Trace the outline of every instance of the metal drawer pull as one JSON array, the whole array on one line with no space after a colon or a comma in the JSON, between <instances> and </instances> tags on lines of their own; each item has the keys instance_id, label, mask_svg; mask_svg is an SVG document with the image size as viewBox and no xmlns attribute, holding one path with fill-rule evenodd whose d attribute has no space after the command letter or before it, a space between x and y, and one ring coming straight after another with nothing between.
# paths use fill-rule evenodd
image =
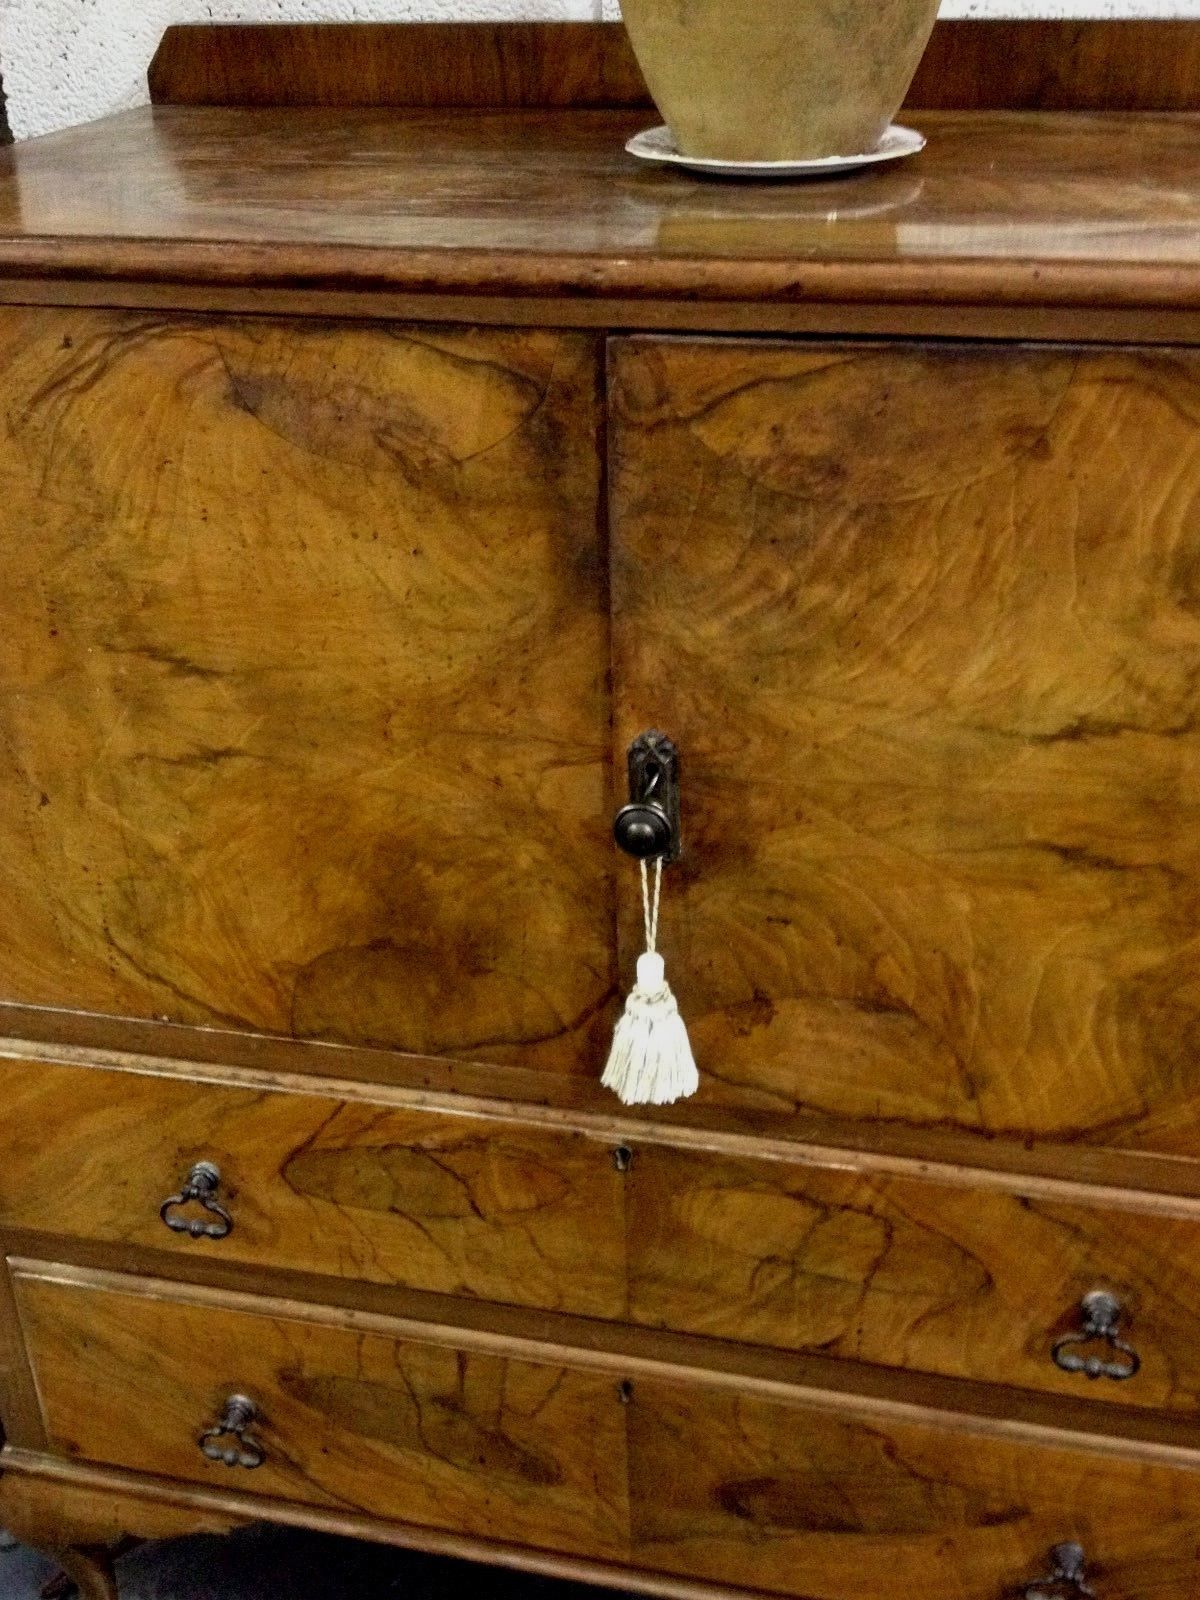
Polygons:
<instances>
[{"instance_id":1,"label":"metal drawer pull","mask_svg":"<svg viewBox=\"0 0 1200 1600\"><path fill-rule=\"evenodd\" d=\"M1092 1380L1103 1377L1118 1381L1130 1380L1140 1370L1141 1359L1135 1350L1120 1336L1119 1328L1122 1312L1120 1304L1111 1293L1099 1290L1088 1293L1080 1303L1080 1329L1058 1340L1053 1347L1053 1359L1060 1369L1069 1373L1082 1373ZM1105 1341L1119 1359L1104 1360L1096 1354L1084 1355L1079 1348L1100 1340Z\"/></svg>"},{"instance_id":2,"label":"metal drawer pull","mask_svg":"<svg viewBox=\"0 0 1200 1600\"><path fill-rule=\"evenodd\" d=\"M1063 1543L1053 1547L1050 1553L1051 1571L1049 1575L1026 1588L1024 1592L1024 1600L1077 1600L1079 1596L1096 1600L1096 1592L1085 1580L1085 1552L1078 1543Z\"/></svg>"},{"instance_id":3,"label":"metal drawer pull","mask_svg":"<svg viewBox=\"0 0 1200 1600\"><path fill-rule=\"evenodd\" d=\"M220 1178L220 1171L216 1165L206 1160L193 1165L180 1192L167 1198L160 1208L160 1219L173 1231L186 1234L193 1238L224 1239L234 1227L232 1216L216 1199ZM190 1203L199 1204L214 1220L184 1217L172 1213Z\"/></svg>"},{"instance_id":4,"label":"metal drawer pull","mask_svg":"<svg viewBox=\"0 0 1200 1600\"><path fill-rule=\"evenodd\" d=\"M258 1414L254 1402L245 1395L235 1394L228 1397L219 1421L201 1434L197 1442L205 1458L231 1468L238 1467L254 1470L265 1462L265 1452L258 1440L248 1434L246 1430L254 1423ZM233 1442L226 1444L221 1443L226 1439Z\"/></svg>"}]
</instances>

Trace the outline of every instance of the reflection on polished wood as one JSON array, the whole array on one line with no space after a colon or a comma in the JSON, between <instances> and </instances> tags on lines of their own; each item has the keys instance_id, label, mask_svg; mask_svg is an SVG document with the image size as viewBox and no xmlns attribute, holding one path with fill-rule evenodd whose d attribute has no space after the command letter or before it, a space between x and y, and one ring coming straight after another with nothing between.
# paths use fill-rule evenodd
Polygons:
<instances>
[{"instance_id":1,"label":"reflection on polished wood","mask_svg":"<svg viewBox=\"0 0 1200 1600\"><path fill-rule=\"evenodd\" d=\"M623 153L623 141L646 120L633 112L470 113L321 110L290 112L165 107L14 147L0 155L0 272L20 276L449 294L775 302L821 301L1173 308L1200 306L1200 120L1187 116L929 112L919 120L931 143L922 157L887 170L819 184L738 187L645 168Z\"/></svg>"}]
</instances>

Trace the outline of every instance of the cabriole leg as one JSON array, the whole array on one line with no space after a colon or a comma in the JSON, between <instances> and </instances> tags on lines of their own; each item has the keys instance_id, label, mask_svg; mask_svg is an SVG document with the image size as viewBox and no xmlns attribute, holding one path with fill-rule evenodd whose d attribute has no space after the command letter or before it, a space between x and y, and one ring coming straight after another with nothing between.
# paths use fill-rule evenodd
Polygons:
<instances>
[{"instance_id":1,"label":"cabriole leg","mask_svg":"<svg viewBox=\"0 0 1200 1600\"><path fill-rule=\"evenodd\" d=\"M43 1591L43 1595L49 1597L65 1596L73 1591L83 1600L119 1600L112 1553L105 1546L72 1546L45 1552L62 1568L62 1578L54 1579Z\"/></svg>"}]
</instances>

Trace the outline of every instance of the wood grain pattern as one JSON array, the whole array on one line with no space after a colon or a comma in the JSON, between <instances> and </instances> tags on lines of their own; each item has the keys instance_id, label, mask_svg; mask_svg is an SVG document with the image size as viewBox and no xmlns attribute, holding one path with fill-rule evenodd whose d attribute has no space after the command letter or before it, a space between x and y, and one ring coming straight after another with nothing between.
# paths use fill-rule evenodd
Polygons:
<instances>
[{"instance_id":1,"label":"wood grain pattern","mask_svg":"<svg viewBox=\"0 0 1200 1600\"><path fill-rule=\"evenodd\" d=\"M634 1547L646 1558L718 1582L746 1582L815 1600L873 1600L903 1592L945 1600L1014 1600L1048 1571L1048 1547L1065 1539L1079 1540L1089 1554L1089 1572L1103 1600L1181 1600L1195 1593L1198 1572L1195 1527L1200 1505L1200 1475L1147 1462L1118 1461L1045 1441L1039 1445L921 1424L839 1414L763 1398L641 1380L630 1408L629 1453Z\"/></svg>"},{"instance_id":2,"label":"wood grain pattern","mask_svg":"<svg viewBox=\"0 0 1200 1600\"><path fill-rule=\"evenodd\" d=\"M153 1295L28 1278L18 1278L19 1300L51 1437L62 1452L92 1460L309 1504L357 1511L456 1531L602 1555L624 1545L626 1528L624 1410L609 1374L574 1371L319 1323L200 1304L170 1303ZM195 1442L233 1392L247 1392L262 1412L256 1431L267 1460L252 1472L207 1462Z\"/></svg>"},{"instance_id":3,"label":"wood grain pattern","mask_svg":"<svg viewBox=\"0 0 1200 1600\"><path fill-rule=\"evenodd\" d=\"M302 1507L224 1488L219 1492L6 1449L0 1485L0 1511L5 1527L19 1529L28 1543L41 1543L48 1530L51 1541L68 1528L86 1538L89 1530L134 1528L144 1537L167 1537L193 1531L222 1532L246 1522L268 1520L285 1525L315 1527L342 1537L361 1538L543 1576L681 1600L709 1600L711 1589L702 1582L534 1548L478 1539L419 1526L368 1518L343 1510ZM725 1600L756 1600L752 1591L723 1585Z\"/></svg>"},{"instance_id":4,"label":"wood grain pattern","mask_svg":"<svg viewBox=\"0 0 1200 1600\"><path fill-rule=\"evenodd\" d=\"M938 21L905 102L908 108L1193 110L1200 106L1200 30L1193 21L1158 18L985 19L977 17Z\"/></svg>"},{"instance_id":5,"label":"wood grain pattern","mask_svg":"<svg viewBox=\"0 0 1200 1600\"><path fill-rule=\"evenodd\" d=\"M317 1094L387 1107L505 1120L515 1116L528 1126L584 1132L609 1146L643 1140L726 1155L839 1166L844 1170L935 1176L975 1184L1064 1186L1068 1200L1083 1200L1097 1188L1142 1197L1147 1209L1200 1198L1200 1161L1096 1144L1034 1142L1018 1133L1002 1136L952 1125L906 1124L833 1116L817 1107L705 1094L677 1107L622 1108L596 1075L548 1073L533 1067L421 1056L314 1040L0 1003L0 1059L86 1067L275 1093Z\"/></svg>"},{"instance_id":6,"label":"wood grain pattern","mask_svg":"<svg viewBox=\"0 0 1200 1600\"><path fill-rule=\"evenodd\" d=\"M1200 1211L1194 1203L1059 1185L987 1184L969 1170L929 1180L836 1160L739 1159L707 1148L680 1148L639 1135L628 1172L614 1164L614 1133L382 1105L375 1101L229 1087L69 1066L9 1061L0 1066L7 1129L0 1175L0 1226L173 1254L200 1274L234 1263L487 1301L530 1308L833 1357L863 1367L925 1373L1187 1414L1200 1405L1200 1274ZM1143 1367L1133 1382L1092 1384L1053 1365L1051 1344L1078 1326L1078 1302L1097 1286L1116 1293ZM162 1201L200 1158L217 1162L234 1231L216 1244L169 1232L157 1215ZM9 1385L19 1394L16 1351Z\"/></svg>"},{"instance_id":7,"label":"wood grain pattern","mask_svg":"<svg viewBox=\"0 0 1200 1600\"><path fill-rule=\"evenodd\" d=\"M1195 935L1200 922L1200 746L1195 717L1200 671L1197 611L1200 365L1189 352L777 347L635 340L614 345L614 609L620 701L617 747L643 726L664 726L680 741L686 765L687 855L665 892L664 945L710 1095L766 1105L801 1104L836 1116L1192 1155L1197 1138ZM634 882L625 875L631 948Z\"/></svg>"},{"instance_id":8,"label":"wood grain pattern","mask_svg":"<svg viewBox=\"0 0 1200 1600\"><path fill-rule=\"evenodd\" d=\"M1200 1472L1194 1452L1118 1447L1051 1430L989 1429L950 1415L849 1404L841 1409L785 1385L710 1383L699 1373L634 1370L623 1402L611 1375L579 1364L495 1356L309 1320L302 1308L257 1312L200 1294L173 1304L157 1286L22 1262L17 1284L53 1438L70 1455L146 1468L199 1486L233 1477L201 1458L190 1441L200 1419L232 1380L259 1395L268 1465L233 1482L234 1492L284 1496L296 1504L354 1512L524 1539L545 1550L618 1555L634 1568L821 1600L878 1600L880 1580L955 1600L994 1600L1043 1574L1048 1545L1070 1536L1085 1542L1106 1600L1184 1600L1197 1579L1194 1520L1200 1509ZM154 1401L146 1404L128 1381L131 1370L146 1371L146 1351L153 1351Z\"/></svg>"},{"instance_id":9,"label":"wood grain pattern","mask_svg":"<svg viewBox=\"0 0 1200 1600\"><path fill-rule=\"evenodd\" d=\"M166 28L148 72L151 101L155 105L326 106L573 108L649 107L652 103L621 24L518 22L495 23L289 23L212 25L179 24Z\"/></svg>"},{"instance_id":10,"label":"wood grain pattern","mask_svg":"<svg viewBox=\"0 0 1200 1600\"><path fill-rule=\"evenodd\" d=\"M6 1528L19 1530L25 1542L50 1546L67 1528L86 1538L92 1529L135 1529L145 1538L163 1538L196 1531L223 1532L247 1522L268 1520L285 1525L315 1527L341 1537L359 1538L548 1577L681 1600L709 1600L710 1587L697 1581L524 1546L502 1544L419 1526L368 1518L343 1510L306 1507L239 1493L229 1487L216 1491L8 1450L2 1455L5 1469L0 1479L0 1515ZM751 1591L723 1585L722 1594L730 1600L756 1600Z\"/></svg>"},{"instance_id":11,"label":"wood grain pattern","mask_svg":"<svg viewBox=\"0 0 1200 1600\"><path fill-rule=\"evenodd\" d=\"M493 23L313 24L179 24L166 29L149 71L150 96L155 104L264 106L647 107L652 103L623 27L619 24L520 22ZM996 21L975 18L939 21L906 102L913 108L972 108L1189 110L1200 108L1200 30L1192 21L1109 19Z\"/></svg>"},{"instance_id":12,"label":"wood grain pattern","mask_svg":"<svg viewBox=\"0 0 1200 1600\"><path fill-rule=\"evenodd\" d=\"M1125 1406L1166 1408L1193 1416L1200 1402L1197 1316L1200 1281L1192 1266L1200 1246L1200 1214L1151 1215L1097 1198L1093 1205L1011 1190L953 1184L777 1162L721 1160L703 1153L638 1146L630 1176L627 1210L630 1320L645 1325L810 1352L899 1371L921 1371ZM1122 1333L1136 1348L1143 1365L1135 1378L1120 1383L1061 1372L1052 1359L1054 1341L1079 1329L1078 1302L1096 1287L1114 1293L1122 1305ZM1114 1354L1097 1340L1084 1353L1111 1360Z\"/></svg>"},{"instance_id":13,"label":"wood grain pattern","mask_svg":"<svg viewBox=\"0 0 1200 1600\"><path fill-rule=\"evenodd\" d=\"M638 112L305 110L162 107L0 151L0 277L84 286L95 304L139 281L149 296L165 285L314 294L382 294L520 301L514 321L545 320L542 301L610 308L620 327L658 326L666 307L705 305L711 329L778 307L888 307L902 330L906 314L943 308L935 330L957 336L963 325L945 309L1055 311L1141 313L1140 328L1161 339L1162 323L1200 308L1200 159L1196 120L1188 115L928 112L919 121L930 142L918 161L856 176L853 185L714 186L682 173L645 170L624 153L624 142L646 119Z\"/></svg>"},{"instance_id":14,"label":"wood grain pattern","mask_svg":"<svg viewBox=\"0 0 1200 1600\"><path fill-rule=\"evenodd\" d=\"M0 1173L0 1219L5 1225L177 1252L203 1268L211 1257L598 1317L621 1316L626 1301L624 1183L614 1164L611 1143L570 1131L543 1131L519 1121L448 1115L313 1095L279 1094L38 1063L0 1064L0 1081L9 1116ZM159 1219L159 1207L197 1160L215 1161L221 1172L220 1199L235 1220L232 1233L218 1243L173 1233Z\"/></svg>"},{"instance_id":15,"label":"wood grain pattern","mask_svg":"<svg viewBox=\"0 0 1200 1600\"><path fill-rule=\"evenodd\" d=\"M115 1545L131 1531L144 1540L175 1537L185 1533L226 1533L246 1519L233 1515L219 1515L194 1503L187 1507L170 1507L128 1492L122 1496L95 1488L36 1477L12 1465L12 1451L4 1451L5 1470L0 1475L0 1510L4 1528L31 1546L51 1550L61 1546L65 1535L81 1546Z\"/></svg>"},{"instance_id":16,"label":"wood grain pattern","mask_svg":"<svg viewBox=\"0 0 1200 1600\"><path fill-rule=\"evenodd\" d=\"M612 990L607 781L600 752L607 721L603 576L599 547L596 368L592 342L573 335L197 321L7 309L0 318L5 381L0 484L19 538L4 542L0 576L10 602L0 659L0 794L8 823L0 842L10 913L0 944L0 993L21 1001L339 1039L569 1071L594 1064Z\"/></svg>"},{"instance_id":17,"label":"wood grain pattern","mask_svg":"<svg viewBox=\"0 0 1200 1600\"><path fill-rule=\"evenodd\" d=\"M712 335L798 337L938 337L1108 344L1183 345L1200 343L1200 312L1186 307L1111 307L957 304L951 324L944 309L936 304L743 301L608 299L549 295L533 300L527 297L413 293L336 288L295 288L107 280L102 285L64 278L6 278L0 272L0 305L97 306L234 315L269 315L483 326L529 326L608 331L613 328Z\"/></svg>"}]
</instances>

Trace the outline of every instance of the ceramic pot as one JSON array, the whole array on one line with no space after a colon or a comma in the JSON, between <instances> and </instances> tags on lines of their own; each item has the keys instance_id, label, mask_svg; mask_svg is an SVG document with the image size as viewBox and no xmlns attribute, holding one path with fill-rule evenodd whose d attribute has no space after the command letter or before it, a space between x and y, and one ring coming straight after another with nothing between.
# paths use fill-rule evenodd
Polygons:
<instances>
[{"instance_id":1,"label":"ceramic pot","mask_svg":"<svg viewBox=\"0 0 1200 1600\"><path fill-rule=\"evenodd\" d=\"M904 99L932 30L940 0L622 0L623 17L636 55L656 104L683 154L732 161L801 160L873 150Z\"/></svg>"}]
</instances>

